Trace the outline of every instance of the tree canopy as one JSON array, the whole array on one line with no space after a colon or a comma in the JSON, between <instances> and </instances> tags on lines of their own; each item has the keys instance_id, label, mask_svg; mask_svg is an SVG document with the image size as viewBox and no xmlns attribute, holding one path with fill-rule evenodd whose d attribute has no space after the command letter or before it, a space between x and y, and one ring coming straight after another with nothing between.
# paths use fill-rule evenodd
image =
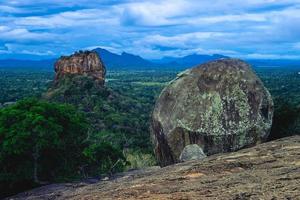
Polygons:
<instances>
[{"instance_id":1,"label":"tree canopy","mask_svg":"<svg viewBox=\"0 0 300 200\"><path fill-rule=\"evenodd\" d=\"M101 171L93 171L101 173L107 172L118 159L123 159L122 152L108 144L102 145L101 141L88 141L88 132L89 126L83 114L78 112L74 107L66 104L51 103L44 101L30 98L22 100L11 106L0 110L0 164L1 168L0 175L0 191L7 191L27 189L31 185L77 178L82 177L82 169L86 166Z\"/></svg>"}]
</instances>

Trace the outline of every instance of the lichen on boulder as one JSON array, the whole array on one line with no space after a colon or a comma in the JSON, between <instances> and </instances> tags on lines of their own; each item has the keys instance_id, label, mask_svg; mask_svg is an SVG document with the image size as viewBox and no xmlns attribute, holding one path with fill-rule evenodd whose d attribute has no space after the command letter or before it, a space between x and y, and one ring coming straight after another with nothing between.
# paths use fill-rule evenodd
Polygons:
<instances>
[{"instance_id":1,"label":"lichen on boulder","mask_svg":"<svg viewBox=\"0 0 300 200\"><path fill-rule=\"evenodd\" d=\"M154 145L156 156L161 166L164 166L178 162L183 150L187 145L196 144L208 155L225 152L235 151L239 149L257 144L266 140L271 127L273 114L273 102L270 94L248 64L238 59L222 59L215 61L209 62L185 71L167 85L160 95L156 103L153 113L151 127L151 134Z\"/></svg>"},{"instance_id":2,"label":"lichen on boulder","mask_svg":"<svg viewBox=\"0 0 300 200\"><path fill-rule=\"evenodd\" d=\"M191 160L200 160L206 157L207 157L201 148L196 144L192 144L185 146L185 147L182 152L179 159L183 162Z\"/></svg>"}]
</instances>

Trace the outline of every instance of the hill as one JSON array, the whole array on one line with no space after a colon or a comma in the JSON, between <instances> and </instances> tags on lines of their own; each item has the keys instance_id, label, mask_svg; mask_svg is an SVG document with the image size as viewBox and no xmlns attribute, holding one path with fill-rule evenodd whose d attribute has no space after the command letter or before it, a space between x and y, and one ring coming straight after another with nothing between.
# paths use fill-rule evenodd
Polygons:
<instances>
[{"instance_id":1,"label":"hill","mask_svg":"<svg viewBox=\"0 0 300 200\"><path fill-rule=\"evenodd\" d=\"M104 63L107 67L112 69L117 68L125 68L125 69L129 67L132 68L141 68L154 67L154 64L149 61L142 58L142 57L124 52L121 55L115 54L107 50L99 48L95 49L92 51L96 51L102 59Z\"/></svg>"},{"instance_id":2,"label":"hill","mask_svg":"<svg viewBox=\"0 0 300 200\"><path fill-rule=\"evenodd\" d=\"M247 61L253 65L253 66L264 67L295 67L299 67L300 65L300 60L296 60L280 59L250 59Z\"/></svg>"},{"instance_id":3,"label":"hill","mask_svg":"<svg viewBox=\"0 0 300 200\"><path fill-rule=\"evenodd\" d=\"M173 57L165 57L159 60L154 60L153 62L165 65L171 65L179 67L188 67L204 63L210 61L223 58L230 58L227 56L216 54L210 55L192 54L193 55L189 55L182 57L177 57L179 58Z\"/></svg>"}]
</instances>

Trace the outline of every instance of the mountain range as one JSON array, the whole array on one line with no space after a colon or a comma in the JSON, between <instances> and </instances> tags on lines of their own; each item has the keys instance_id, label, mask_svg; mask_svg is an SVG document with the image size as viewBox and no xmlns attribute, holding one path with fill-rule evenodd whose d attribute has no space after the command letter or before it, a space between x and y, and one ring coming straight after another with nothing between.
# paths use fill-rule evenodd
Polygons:
<instances>
[{"instance_id":1,"label":"mountain range","mask_svg":"<svg viewBox=\"0 0 300 200\"><path fill-rule=\"evenodd\" d=\"M139 56L131 54L124 52L120 55L113 53L105 49L99 48L92 50L97 52L104 63L108 68L129 68L127 67L134 68L138 68L142 67L143 68L148 67L146 68L153 67L154 64L151 62Z\"/></svg>"},{"instance_id":2,"label":"mountain range","mask_svg":"<svg viewBox=\"0 0 300 200\"><path fill-rule=\"evenodd\" d=\"M189 55L182 57L164 57L158 60L149 60L145 59L140 56L131 54L124 52L120 55L111 52L105 49L99 48L92 50L97 52L100 56L104 63L108 69L133 69L137 70L154 69L158 69L162 67L169 69L176 69L180 70L189 67L204 63L205 62L217 59L228 58L228 56L218 54L208 55L195 54ZM50 59L34 60L26 59L28 60L16 59L2 59L0 62L0 68L28 68L46 70L53 70L53 65L57 59ZM250 60L245 60L255 66L266 66L264 67L273 66L300 66L300 60L294 60L272 59L274 60L266 59L254 59Z\"/></svg>"}]
</instances>

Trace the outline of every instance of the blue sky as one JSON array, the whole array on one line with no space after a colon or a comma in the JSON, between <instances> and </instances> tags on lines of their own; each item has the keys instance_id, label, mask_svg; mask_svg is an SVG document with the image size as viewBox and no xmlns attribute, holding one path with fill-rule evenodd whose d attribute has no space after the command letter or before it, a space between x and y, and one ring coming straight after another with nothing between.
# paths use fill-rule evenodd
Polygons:
<instances>
[{"instance_id":1,"label":"blue sky","mask_svg":"<svg viewBox=\"0 0 300 200\"><path fill-rule=\"evenodd\" d=\"M26 56L42 58L55 57L69 54L80 49L92 49L96 47L102 47L116 53L127 52L140 55L145 58L156 59L166 56L183 56L196 53L201 54L213 54L217 53L239 58L292 59L300 59L300 0L163 0L142 0L138 1L132 0L10 0L0 0L0 58L13 57L17 58Z\"/></svg>"}]
</instances>

